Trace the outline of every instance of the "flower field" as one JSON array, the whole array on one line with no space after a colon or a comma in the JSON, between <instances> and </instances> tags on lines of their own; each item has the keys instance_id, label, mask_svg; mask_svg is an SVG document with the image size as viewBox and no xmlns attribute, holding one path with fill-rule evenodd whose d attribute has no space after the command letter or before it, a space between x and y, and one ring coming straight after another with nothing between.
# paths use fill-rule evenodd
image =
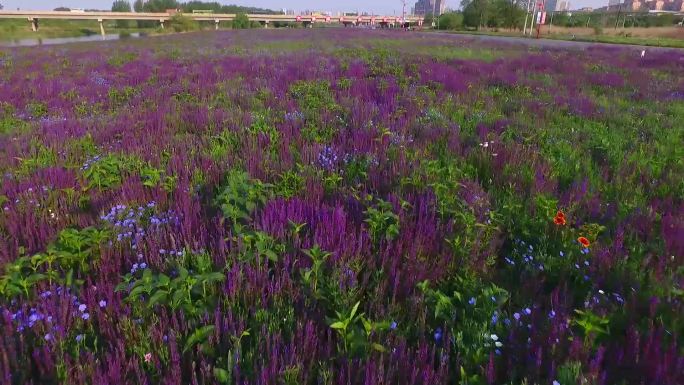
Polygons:
<instances>
[{"instance_id":1,"label":"flower field","mask_svg":"<svg viewBox=\"0 0 684 385\"><path fill-rule=\"evenodd\" d=\"M543 49L445 35L336 29L199 33L116 42L0 50L0 384L417 384L683 384L684 373L684 51L642 51L629 48Z\"/></svg>"}]
</instances>

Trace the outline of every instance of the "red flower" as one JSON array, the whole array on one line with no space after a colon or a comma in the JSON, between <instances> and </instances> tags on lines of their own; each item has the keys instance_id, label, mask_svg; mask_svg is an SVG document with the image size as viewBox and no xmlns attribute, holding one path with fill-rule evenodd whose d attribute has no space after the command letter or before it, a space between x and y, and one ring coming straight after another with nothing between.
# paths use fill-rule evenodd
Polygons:
<instances>
[{"instance_id":1,"label":"red flower","mask_svg":"<svg viewBox=\"0 0 684 385\"><path fill-rule=\"evenodd\" d=\"M585 237L582 236L577 239L577 240L584 248L588 248L590 245L590 244L589 240Z\"/></svg>"},{"instance_id":2,"label":"red flower","mask_svg":"<svg viewBox=\"0 0 684 385\"><path fill-rule=\"evenodd\" d=\"M556 225L561 226L565 225L566 224L566 220L565 215L563 212L559 210L555 216L553 220Z\"/></svg>"}]
</instances>

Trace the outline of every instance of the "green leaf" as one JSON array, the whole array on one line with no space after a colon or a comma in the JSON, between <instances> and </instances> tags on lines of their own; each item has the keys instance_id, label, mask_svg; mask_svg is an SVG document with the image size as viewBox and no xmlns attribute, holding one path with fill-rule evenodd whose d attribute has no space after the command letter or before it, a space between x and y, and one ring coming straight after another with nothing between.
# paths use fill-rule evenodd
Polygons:
<instances>
[{"instance_id":1,"label":"green leaf","mask_svg":"<svg viewBox=\"0 0 684 385\"><path fill-rule=\"evenodd\" d=\"M160 290L156 292L149 298L148 305L149 307L153 307L156 303L161 302L166 299L168 295L167 291Z\"/></svg>"},{"instance_id":2,"label":"green leaf","mask_svg":"<svg viewBox=\"0 0 684 385\"><path fill-rule=\"evenodd\" d=\"M346 323L339 321L337 321L330 325L331 328L334 329L345 329L346 327Z\"/></svg>"},{"instance_id":3,"label":"green leaf","mask_svg":"<svg viewBox=\"0 0 684 385\"><path fill-rule=\"evenodd\" d=\"M357 311L360 304L360 301L356 303L352 309L349 319L353 319L356 314Z\"/></svg>"},{"instance_id":4,"label":"green leaf","mask_svg":"<svg viewBox=\"0 0 684 385\"><path fill-rule=\"evenodd\" d=\"M230 382L230 375L228 371L224 369L220 368L214 368L213 372L215 377L219 383L226 384Z\"/></svg>"},{"instance_id":5,"label":"green leaf","mask_svg":"<svg viewBox=\"0 0 684 385\"><path fill-rule=\"evenodd\" d=\"M373 349L380 352L385 352L388 350L385 347L377 343L373 343L372 346Z\"/></svg>"},{"instance_id":6,"label":"green leaf","mask_svg":"<svg viewBox=\"0 0 684 385\"><path fill-rule=\"evenodd\" d=\"M187 340L183 350L184 353L190 349L197 344L207 339L208 335L214 331L215 327L214 325L207 325L195 330L191 336Z\"/></svg>"}]
</instances>

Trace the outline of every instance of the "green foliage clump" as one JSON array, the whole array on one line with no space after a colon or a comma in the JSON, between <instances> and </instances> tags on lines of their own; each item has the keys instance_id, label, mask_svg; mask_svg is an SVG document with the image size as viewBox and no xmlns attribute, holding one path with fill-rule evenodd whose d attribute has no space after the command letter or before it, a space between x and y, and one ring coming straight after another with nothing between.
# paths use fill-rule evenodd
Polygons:
<instances>
[{"instance_id":1,"label":"green foliage clump","mask_svg":"<svg viewBox=\"0 0 684 385\"><path fill-rule=\"evenodd\" d=\"M191 18L178 13L172 16L169 20L169 27L173 29L176 32L187 32L197 30L200 28L198 22Z\"/></svg>"},{"instance_id":2,"label":"green foliage clump","mask_svg":"<svg viewBox=\"0 0 684 385\"><path fill-rule=\"evenodd\" d=\"M85 276L92 268L92 264L99 255L101 244L110 237L108 231L91 227L80 230L74 229L66 229L60 232L55 242L49 245L46 252L30 256L22 256L5 266L5 274L0 277L0 295L10 298L21 296L30 297L32 293L32 288L41 282L59 283L68 287L79 287L84 282Z\"/></svg>"},{"instance_id":3,"label":"green foliage clump","mask_svg":"<svg viewBox=\"0 0 684 385\"><path fill-rule=\"evenodd\" d=\"M235 29L247 29L251 28L251 24L247 14L243 13L237 13L233 21L232 22L232 28Z\"/></svg>"},{"instance_id":4,"label":"green foliage clump","mask_svg":"<svg viewBox=\"0 0 684 385\"><path fill-rule=\"evenodd\" d=\"M374 242L378 243L383 240L390 240L395 238L399 233L399 216L393 212L391 203L379 199L375 207L369 207L365 213L366 217L365 221L368 225L370 235Z\"/></svg>"},{"instance_id":5,"label":"green foliage clump","mask_svg":"<svg viewBox=\"0 0 684 385\"><path fill-rule=\"evenodd\" d=\"M248 221L252 212L258 207L266 203L272 193L272 185L264 183L257 179L251 179L247 173L242 171L230 171L227 176L225 183L220 187L219 192L214 201L223 213L224 217L230 219L235 226L240 222Z\"/></svg>"}]
</instances>

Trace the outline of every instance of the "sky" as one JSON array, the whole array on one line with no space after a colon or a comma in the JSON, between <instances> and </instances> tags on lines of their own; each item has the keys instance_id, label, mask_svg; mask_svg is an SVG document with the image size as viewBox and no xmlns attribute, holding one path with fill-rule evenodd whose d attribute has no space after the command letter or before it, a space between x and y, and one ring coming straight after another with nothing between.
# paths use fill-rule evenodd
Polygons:
<instances>
[{"instance_id":1,"label":"sky","mask_svg":"<svg viewBox=\"0 0 684 385\"><path fill-rule=\"evenodd\" d=\"M390 15L401 15L402 9L402 0L226 0L216 0L221 3L243 5L267 8L277 10L285 8L301 11L306 9L313 10L338 12L343 11L352 12L357 10L370 13ZM112 0L0 0L0 4L4 5L6 10L14 10L18 7L23 10L51 10L57 7L62 6L73 8L87 8L110 9ZM607 5L608 0L570 0L572 9L590 6L595 7ZM461 0L446 0L446 6L452 8L458 8ZM407 0L407 12L409 12L416 0Z\"/></svg>"}]
</instances>

